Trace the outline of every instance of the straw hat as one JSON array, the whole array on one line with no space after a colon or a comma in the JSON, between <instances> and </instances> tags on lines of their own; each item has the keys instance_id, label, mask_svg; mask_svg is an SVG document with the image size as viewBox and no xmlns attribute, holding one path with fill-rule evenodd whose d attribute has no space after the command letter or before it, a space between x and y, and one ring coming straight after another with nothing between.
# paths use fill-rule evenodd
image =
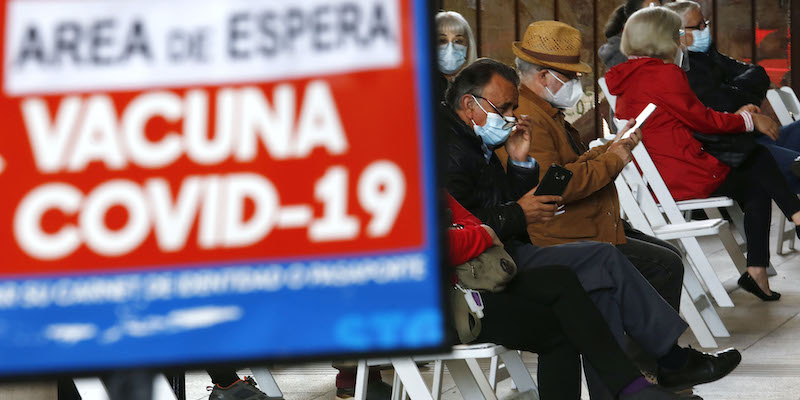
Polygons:
<instances>
[{"instance_id":1,"label":"straw hat","mask_svg":"<svg viewBox=\"0 0 800 400\"><path fill-rule=\"evenodd\" d=\"M566 24L555 21L538 21L529 25L521 42L513 42L512 49L515 55L523 60L534 64L559 70L583 73L588 73L593 70L589 65L580 61L580 51L582 47L582 40L580 32L576 29Z\"/></svg>"}]
</instances>

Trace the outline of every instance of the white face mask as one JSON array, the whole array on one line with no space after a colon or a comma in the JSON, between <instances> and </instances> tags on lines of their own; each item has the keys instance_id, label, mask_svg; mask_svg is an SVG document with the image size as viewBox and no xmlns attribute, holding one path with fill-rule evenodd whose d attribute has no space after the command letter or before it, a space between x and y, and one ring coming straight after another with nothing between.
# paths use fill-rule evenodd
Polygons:
<instances>
[{"instance_id":1,"label":"white face mask","mask_svg":"<svg viewBox=\"0 0 800 400\"><path fill-rule=\"evenodd\" d=\"M574 107L580 100L584 94L579 77L565 82L558 78L552 71L548 70L551 75L562 84L562 87L554 94L549 88L545 87L549 95L547 101L552 105L557 108L565 109Z\"/></svg>"}]
</instances>

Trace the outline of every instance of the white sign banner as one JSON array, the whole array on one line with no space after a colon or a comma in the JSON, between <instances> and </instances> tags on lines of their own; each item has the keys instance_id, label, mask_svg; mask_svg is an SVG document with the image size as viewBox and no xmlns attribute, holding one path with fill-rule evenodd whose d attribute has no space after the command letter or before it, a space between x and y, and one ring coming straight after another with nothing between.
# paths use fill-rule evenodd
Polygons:
<instances>
[{"instance_id":1,"label":"white sign banner","mask_svg":"<svg viewBox=\"0 0 800 400\"><path fill-rule=\"evenodd\" d=\"M398 0L276 0L260 1L238 0L199 2L188 0L15 0L8 3L6 21L4 90L9 95L79 91L138 89L152 87L221 84L286 79L394 67L402 61Z\"/></svg>"}]
</instances>

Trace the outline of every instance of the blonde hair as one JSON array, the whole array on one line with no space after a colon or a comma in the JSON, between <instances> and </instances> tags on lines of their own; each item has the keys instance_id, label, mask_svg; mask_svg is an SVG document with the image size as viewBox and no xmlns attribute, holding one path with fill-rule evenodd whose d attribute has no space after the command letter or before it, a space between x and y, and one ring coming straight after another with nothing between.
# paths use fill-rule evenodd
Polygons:
<instances>
[{"instance_id":1,"label":"blonde hair","mask_svg":"<svg viewBox=\"0 0 800 400\"><path fill-rule=\"evenodd\" d=\"M475 39L470 26L466 19L459 13L454 11L453 11L440 11L435 17L435 23L437 34L448 33L460 34L465 36L468 41L467 60L461 68L462 69L477 60L477 51Z\"/></svg>"},{"instance_id":2,"label":"blonde hair","mask_svg":"<svg viewBox=\"0 0 800 400\"><path fill-rule=\"evenodd\" d=\"M662 59L672 59L678 46L675 41L679 38L679 31L682 26L681 18L677 13L663 7L652 7L642 9L632 14L624 28L621 41L621 52L627 56L637 56L652 57Z\"/></svg>"}]
</instances>

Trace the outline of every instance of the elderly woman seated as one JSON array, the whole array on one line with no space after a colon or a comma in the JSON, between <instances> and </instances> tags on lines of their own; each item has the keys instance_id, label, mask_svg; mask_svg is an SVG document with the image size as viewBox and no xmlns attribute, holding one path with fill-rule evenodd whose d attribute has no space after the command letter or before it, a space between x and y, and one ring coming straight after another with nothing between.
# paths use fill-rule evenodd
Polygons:
<instances>
[{"instance_id":1,"label":"elderly woman seated","mask_svg":"<svg viewBox=\"0 0 800 400\"><path fill-rule=\"evenodd\" d=\"M765 301L779 300L780 294L770 289L766 271L769 260L768 242L771 218L771 200L775 201L785 216L800 224L800 201L789 188L771 154L763 146L751 144L753 149L739 165L729 166L707 152L706 147L692 134L696 132L708 135L730 135L758 131L774 139L779 135L778 125L768 117L758 114L756 106L746 105L733 114L714 111L701 103L690 87L685 72L680 68L686 55L680 43L682 22L678 14L663 7L640 9L629 18L622 35L621 48L630 60L611 69L605 77L611 94L618 96L616 107L617 117L621 119L635 118L649 102L658 106L642 129L642 140L675 200L697 199L712 196L730 196L740 204L745 214L744 226L747 243L747 270L739 279L739 285Z\"/></svg>"}]
</instances>

